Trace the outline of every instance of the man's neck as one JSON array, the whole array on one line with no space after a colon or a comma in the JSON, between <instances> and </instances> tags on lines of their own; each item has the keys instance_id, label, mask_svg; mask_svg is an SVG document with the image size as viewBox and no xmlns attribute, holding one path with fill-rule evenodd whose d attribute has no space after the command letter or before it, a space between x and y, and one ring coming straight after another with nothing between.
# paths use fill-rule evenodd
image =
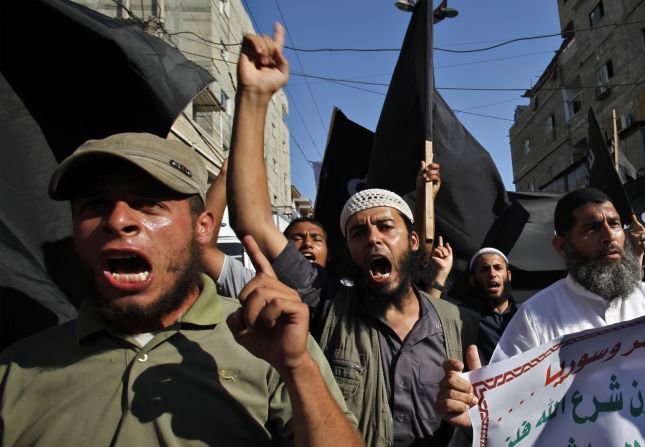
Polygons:
<instances>
[{"instance_id":1,"label":"man's neck","mask_svg":"<svg viewBox=\"0 0 645 447\"><path fill-rule=\"evenodd\" d=\"M418 320L420 315L420 306L419 299L415 293L413 287L410 286L404 298L402 299L400 307L397 307L393 305L388 306L383 317L390 327L398 336L402 341L408 335Z\"/></svg>"},{"instance_id":2,"label":"man's neck","mask_svg":"<svg viewBox=\"0 0 645 447\"><path fill-rule=\"evenodd\" d=\"M144 319L133 321L124 322L118 325L123 332L131 335L145 333L160 331L169 327L179 320L182 315L195 303L201 291L199 287L195 287L185 298L176 309L158 318L150 319Z\"/></svg>"},{"instance_id":3,"label":"man's neck","mask_svg":"<svg viewBox=\"0 0 645 447\"><path fill-rule=\"evenodd\" d=\"M509 300L507 299L501 303L496 306L493 306L493 311L497 313L497 314L501 314L505 312L505 311L509 306Z\"/></svg>"}]
</instances>

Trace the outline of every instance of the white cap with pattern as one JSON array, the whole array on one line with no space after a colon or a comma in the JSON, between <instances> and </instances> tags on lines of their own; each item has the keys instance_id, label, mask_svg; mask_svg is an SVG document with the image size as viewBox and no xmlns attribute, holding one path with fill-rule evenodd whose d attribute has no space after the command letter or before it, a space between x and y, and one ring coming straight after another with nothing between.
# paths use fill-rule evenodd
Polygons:
<instances>
[{"instance_id":1,"label":"white cap with pattern","mask_svg":"<svg viewBox=\"0 0 645 447\"><path fill-rule=\"evenodd\" d=\"M412 211L406 202L397 194L387 190L374 188L375 189L367 189L356 193L348 199L343 208L340 218L340 226L342 234L346 237L346 224L350 217L363 210L378 207L388 207L396 209L400 212L412 223L414 222Z\"/></svg>"},{"instance_id":2,"label":"white cap with pattern","mask_svg":"<svg viewBox=\"0 0 645 447\"><path fill-rule=\"evenodd\" d=\"M500 256L505 262L508 268L509 264L508 259L504 253L499 250L492 247L484 247L475 253L472 257L469 263L469 271L472 272L472 269L475 262L480 256L487 254L494 254Z\"/></svg>"}]
</instances>

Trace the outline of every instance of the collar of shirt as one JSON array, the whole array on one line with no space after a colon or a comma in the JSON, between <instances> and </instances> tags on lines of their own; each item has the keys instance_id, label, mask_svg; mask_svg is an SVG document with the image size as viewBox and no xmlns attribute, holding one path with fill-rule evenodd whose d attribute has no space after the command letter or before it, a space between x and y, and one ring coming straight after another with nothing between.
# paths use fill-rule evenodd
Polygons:
<instances>
[{"instance_id":1,"label":"collar of shirt","mask_svg":"<svg viewBox=\"0 0 645 447\"><path fill-rule=\"evenodd\" d=\"M597 304L602 304L604 308L608 307L609 303L606 299L598 295L593 293L580 284L569 274L565 277L565 284L576 294L580 296L588 299L592 301Z\"/></svg>"},{"instance_id":2,"label":"collar of shirt","mask_svg":"<svg viewBox=\"0 0 645 447\"><path fill-rule=\"evenodd\" d=\"M442 332L442 328L435 310L428 300L433 299L429 297L415 286L413 286L415 295L419 301L420 310L418 319L404 340L400 341L408 345L413 345L426 338ZM379 322L378 326L380 331L384 331L390 336L398 339L398 337L391 328L383 316L374 318Z\"/></svg>"},{"instance_id":3,"label":"collar of shirt","mask_svg":"<svg viewBox=\"0 0 645 447\"><path fill-rule=\"evenodd\" d=\"M172 326L179 330L182 325L204 326L211 327L223 322L224 318L222 305L216 291L215 285L211 278L204 274L200 274L200 280L202 285L200 294L195 302ZM86 337L99 332L108 330L109 326L107 321L103 318L97 306L91 300L85 299L81 305L78 318L76 324L76 338L79 343L83 341Z\"/></svg>"}]
</instances>

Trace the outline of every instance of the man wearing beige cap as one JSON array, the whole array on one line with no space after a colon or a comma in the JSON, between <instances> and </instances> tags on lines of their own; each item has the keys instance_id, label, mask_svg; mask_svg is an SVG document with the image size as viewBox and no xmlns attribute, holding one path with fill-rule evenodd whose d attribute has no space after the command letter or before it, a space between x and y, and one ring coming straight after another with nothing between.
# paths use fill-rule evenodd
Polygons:
<instances>
[{"instance_id":1,"label":"man wearing beige cap","mask_svg":"<svg viewBox=\"0 0 645 447\"><path fill-rule=\"evenodd\" d=\"M435 409L438 382L443 375L442 361L453 356L462 357L463 346L474 341L478 325L463 324L460 309L444 300L432 299L413 285L419 254L420 240L413 228L413 216L409 207L398 195L380 188L360 191L348 200L340 217L340 223L354 267L342 281L334 280L323 267L308 262L273 224L263 154L264 117L272 94L285 84L288 76L288 64L282 53L283 29L277 25L275 39L265 36L245 36L238 69L238 91L228 176L228 199L231 222L239 236L251 234L271 261L279 279L297 290L314 313L320 344L327 357L350 410L357 416L359 428L368 446L443 446L450 437L450 427L443 423ZM438 181L438 168L434 166L426 172L429 181Z\"/></svg>"},{"instance_id":2,"label":"man wearing beige cap","mask_svg":"<svg viewBox=\"0 0 645 447\"><path fill-rule=\"evenodd\" d=\"M16 343L0 355L0 443L7 446L174 445L360 445L360 439L344 413L345 405L322 354L308 335L308 311L295 292L276 280L269 265L250 237L244 241L259 273L241 292L238 300L218 297L212 280L200 272L200 249L211 240L212 215L204 209L207 171L196 153L181 143L146 134L127 133L85 143L58 166L51 179L49 194L54 199L71 201L75 247L94 289L80 308L78 319Z\"/></svg>"}]
</instances>

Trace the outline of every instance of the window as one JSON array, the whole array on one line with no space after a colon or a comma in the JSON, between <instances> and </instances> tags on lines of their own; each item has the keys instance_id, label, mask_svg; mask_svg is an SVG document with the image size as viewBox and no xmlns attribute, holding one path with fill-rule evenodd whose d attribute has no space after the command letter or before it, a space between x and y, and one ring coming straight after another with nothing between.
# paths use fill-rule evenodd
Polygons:
<instances>
[{"instance_id":1,"label":"window","mask_svg":"<svg viewBox=\"0 0 645 447\"><path fill-rule=\"evenodd\" d=\"M601 0L600 2L598 2L589 15L589 23L590 27L593 27L597 25L601 20L604 15L604 10L603 5Z\"/></svg>"},{"instance_id":2,"label":"window","mask_svg":"<svg viewBox=\"0 0 645 447\"><path fill-rule=\"evenodd\" d=\"M564 39L571 39L575 37L575 32L574 23L573 21L569 21L565 26L563 29L561 34Z\"/></svg>"},{"instance_id":3,"label":"window","mask_svg":"<svg viewBox=\"0 0 645 447\"><path fill-rule=\"evenodd\" d=\"M545 122L545 133L549 136L552 134L555 127L555 119L554 114L550 114L547 118Z\"/></svg>"},{"instance_id":4,"label":"window","mask_svg":"<svg viewBox=\"0 0 645 447\"><path fill-rule=\"evenodd\" d=\"M613 69L613 65L611 60L608 60L605 64L601 66L597 73L597 80L599 85L607 84L610 78L612 78L614 74Z\"/></svg>"},{"instance_id":5,"label":"window","mask_svg":"<svg viewBox=\"0 0 645 447\"><path fill-rule=\"evenodd\" d=\"M226 93L222 90L221 89L220 98L220 104L222 108L222 110L228 114L231 114L231 103L230 99Z\"/></svg>"},{"instance_id":6,"label":"window","mask_svg":"<svg viewBox=\"0 0 645 447\"><path fill-rule=\"evenodd\" d=\"M524 153L527 154L529 153L531 148L530 145L530 139L526 139L523 146L524 148Z\"/></svg>"},{"instance_id":7,"label":"window","mask_svg":"<svg viewBox=\"0 0 645 447\"><path fill-rule=\"evenodd\" d=\"M564 104L565 117L567 121L569 120L579 112L582 110L583 106L582 95L582 91L574 90L563 90Z\"/></svg>"},{"instance_id":8,"label":"window","mask_svg":"<svg viewBox=\"0 0 645 447\"><path fill-rule=\"evenodd\" d=\"M272 130L271 133L273 137L277 137L277 131L276 127L274 123L272 123L271 126L272 126Z\"/></svg>"},{"instance_id":9,"label":"window","mask_svg":"<svg viewBox=\"0 0 645 447\"><path fill-rule=\"evenodd\" d=\"M219 10L220 14L224 14L228 17L230 17L230 4L229 0L220 0L219 3Z\"/></svg>"},{"instance_id":10,"label":"window","mask_svg":"<svg viewBox=\"0 0 645 447\"><path fill-rule=\"evenodd\" d=\"M613 66L611 60L609 60L597 70L596 75L597 81L597 85L595 92L596 99L603 99L610 94L610 87L608 86L609 80L613 75Z\"/></svg>"},{"instance_id":11,"label":"window","mask_svg":"<svg viewBox=\"0 0 645 447\"><path fill-rule=\"evenodd\" d=\"M227 47L223 42L224 41L220 41L220 51L222 59L227 62L229 61L229 53Z\"/></svg>"}]
</instances>

